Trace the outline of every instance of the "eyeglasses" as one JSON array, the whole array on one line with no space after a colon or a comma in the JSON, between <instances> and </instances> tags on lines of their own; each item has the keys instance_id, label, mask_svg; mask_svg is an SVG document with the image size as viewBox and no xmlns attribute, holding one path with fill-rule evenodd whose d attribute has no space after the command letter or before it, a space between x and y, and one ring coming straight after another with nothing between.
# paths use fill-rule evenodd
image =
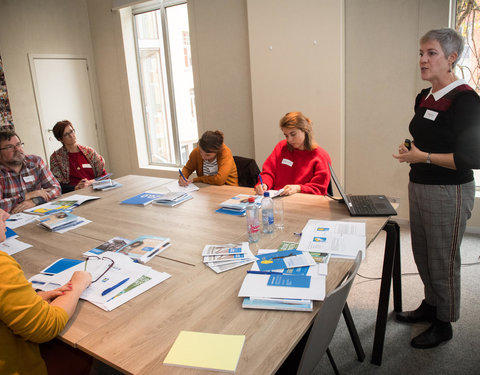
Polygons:
<instances>
[{"instance_id":1,"label":"eyeglasses","mask_svg":"<svg viewBox=\"0 0 480 375\"><path fill-rule=\"evenodd\" d=\"M16 145L10 144L2 148L0 148L0 150L6 150L11 151L15 148L21 148L25 145L24 144L23 142L17 142L19 143L15 144Z\"/></svg>"},{"instance_id":2,"label":"eyeglasses","mask_svg":"<svg viewBox=\"0 0 480 375\"><path fill-rule=\"evenodd\" d=\"M87 271L87 264L90 260L89 266L90 270L89 271L92 275L92 283L96 282L101 278L112 268L115 263L113 259L106 257L101 258L97 256L88 256L85 262L85 271Z\"/></svg>"},{"instance_id":3,"label":"eyeglasses","mask_svg":"<svg viewBox=\"0 0 480 375\"><path fill-rule=\"evenodd\" d=\"M67 132L63 134L63 138L71 136L75 133L75 130L73 129L69 132Z\"/></svg>"}]
</instances>

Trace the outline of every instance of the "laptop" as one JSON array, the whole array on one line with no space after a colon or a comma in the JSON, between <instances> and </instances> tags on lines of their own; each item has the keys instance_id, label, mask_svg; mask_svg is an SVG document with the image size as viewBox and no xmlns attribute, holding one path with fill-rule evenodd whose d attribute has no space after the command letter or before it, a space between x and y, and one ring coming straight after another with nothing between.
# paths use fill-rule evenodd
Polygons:
<instances>
[{"instance_id":1,"label":"laptop","mask_svg":"<svg viewBox=\"0 0 480 375\"><path fill-rule=\"evenodd\" d=\"M347 195L343 190L334 172L332 167L329 162L329 168L331 173L331 177L335 184L345 203L346 204L351 216L390 216L397 215L396 211L388 200L384 195Z\"/></svg>"}]
</instances>

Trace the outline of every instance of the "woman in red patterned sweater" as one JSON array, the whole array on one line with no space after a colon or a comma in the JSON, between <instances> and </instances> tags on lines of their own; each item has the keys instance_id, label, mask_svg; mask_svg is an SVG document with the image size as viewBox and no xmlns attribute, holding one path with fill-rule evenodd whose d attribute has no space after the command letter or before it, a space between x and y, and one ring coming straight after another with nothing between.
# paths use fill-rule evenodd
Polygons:
<instances>
[{"instance_id":1,"label":"woman in red patterned sweater","mask_svg":"<svg viewBox=\"0 0 480 375\"><path fill-rule=\"evenodd\" d=\"M91 147L79 145L76 138L75 130L71 122L67 120L64 120L56 123L53 129L54 137L64 145L50 156L50 169L61 185L62 193L66 193L75 190L90 186L95 178L106 175L104 159Z\"/></svg>"},{"instance_id":2,"label":"woman in red patterned sweater","mask_svg":"<svg viewBox=\"0 0 480 375\"><path fill-rule=\"evenodd\" d=\"M271 189L278 190L283 189L282 195L291 195L297 193L303 193L321 195L326 195L330 179L330 174L328 165L331 161L329 154L316 143L313 137L312 122L300 112L288 112L280 121L280 127L284 134L286 139L278 143L271 154L264 163L261 175L263 184L258 183L255 187L256 194L261 194L265 191Z\"/></svg>"}]
</instances>

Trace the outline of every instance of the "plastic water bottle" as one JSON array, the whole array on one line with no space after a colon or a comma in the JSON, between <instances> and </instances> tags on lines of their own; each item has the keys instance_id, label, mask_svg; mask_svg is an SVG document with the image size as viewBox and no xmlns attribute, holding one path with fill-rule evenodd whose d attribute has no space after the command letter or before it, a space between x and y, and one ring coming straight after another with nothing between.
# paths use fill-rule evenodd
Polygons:
<instances>
[{"instance_id":1,"label":"plastic water bottle","mask_svg":"<svg viewBox=\"0 0 480 375\"><path fill-rule=\"evenodd\" d=\"M247 231L248 235L248 242L253 243L258 242L260 235L260 226L258 209L255 203L255 197L248 197L248 204L246 208Z\"/></svg>"},{"instance_id":2,"label":"plastic water bottle","mask_svg":"<svg viewBox=\"0 0 480 375\"><path fill-rule=\"evenodd\" d=\"M262 216L263 232L266 233L272 233L274 229L274 212L273 201L270 197L270 193L268 192L264 192L264 197L262 200L261 204L262 212Z\"/></svg>"}]
</instances>

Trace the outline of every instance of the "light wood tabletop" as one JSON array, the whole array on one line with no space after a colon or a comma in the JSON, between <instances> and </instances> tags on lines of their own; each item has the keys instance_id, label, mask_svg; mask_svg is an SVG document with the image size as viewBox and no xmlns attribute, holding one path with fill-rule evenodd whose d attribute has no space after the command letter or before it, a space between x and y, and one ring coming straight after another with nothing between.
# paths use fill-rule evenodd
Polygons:
<instances>
[{"instance_id":1,"label":"light wood tabletop","mask_svg":"<svg viewBox=\"0 0 480 375\"><path fill-rule=\"evenodd\" d=\"M322 302L314 302L314 312L294 312L242 309L238 291L250 264L219 274L204 265L201 253L205 245L247 241L245 218L216 213L222 202L240 193L254 194L253 189L237 187L197 184L201 189L192 193L194 198L174 207L151 205L142 207L119 204L125 199L148 190L159 191L172 180L139 176L127 176L117 179L124 187L105 192L95 192L86 188L74 193L101 196L99 200L86 203L75 209L75 214L93 222L64 234L51 233L31 223L16 230L21 240L33 244L33 248L15 255L28 277L60 257L80 258L82 253L115 236L133 239L141 235L157 235L171 238L172 246L146 264L156 270L170 273L172 277L111 312L106 312L82 300L74 316L61 335L62 339L123 372L135 374L205 374L209 371L165 366L163 360L181 330L245 335L246 339L236 373L241 374L267 374L275 372L308 328ZM259 242L250 246L255 255L259 249L278 248L282 241L300 241L294 232L300 232L309 219L366 222L367 245L374 240L389 218L352 218L344 205L323 196L297 194L284 198L284 229L262 235ZM337 286L352 263L348 260L332 259L328 267L327 292Z\"/></svg>"}]
</instances>

